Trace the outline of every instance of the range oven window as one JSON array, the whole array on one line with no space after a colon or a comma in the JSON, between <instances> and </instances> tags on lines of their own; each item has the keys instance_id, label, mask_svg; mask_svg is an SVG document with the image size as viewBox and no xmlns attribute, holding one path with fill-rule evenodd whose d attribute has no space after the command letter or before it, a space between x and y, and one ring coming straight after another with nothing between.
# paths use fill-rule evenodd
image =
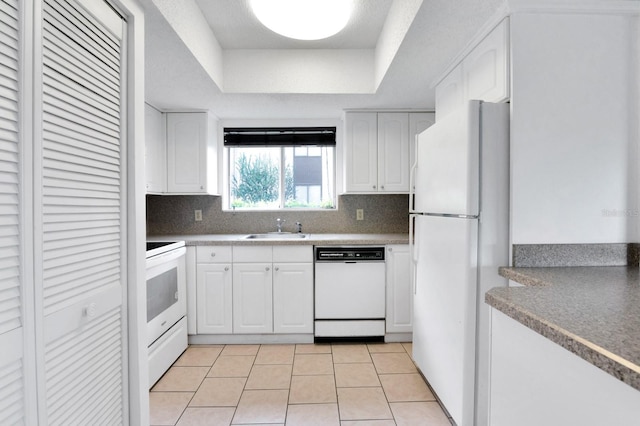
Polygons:
<instances>
[{"instance_id":1,"label":"range oven window","mask_svg":"<svg viewBox=\"0 0 640 426\"><path fill-rule=\"evenodd\" d=\"M174 304L178 302L179 297L178 288L178 268L175 267L161 274L147 280L147 322L151 321Z\"/></svg>"}]
</instances>

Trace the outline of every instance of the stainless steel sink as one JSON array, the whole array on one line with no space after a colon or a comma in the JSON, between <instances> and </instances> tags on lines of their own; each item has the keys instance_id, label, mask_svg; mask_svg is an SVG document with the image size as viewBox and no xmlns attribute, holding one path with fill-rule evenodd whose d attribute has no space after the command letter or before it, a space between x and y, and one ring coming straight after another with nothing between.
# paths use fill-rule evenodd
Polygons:
<instances>
[{"instance_id":1,"label":"stainless steel sink","mask_svg":"<svg viewBox=\"0 0 640 426\"><path fill-rule=\"evenodd\" d=\"M255 234L250 234L245 237L245 239L271 239L275 240L280 239L307 239L309 236L309 234L298 233L280 232L271 232L273 233Z\"/></svg>"}]
</instances>

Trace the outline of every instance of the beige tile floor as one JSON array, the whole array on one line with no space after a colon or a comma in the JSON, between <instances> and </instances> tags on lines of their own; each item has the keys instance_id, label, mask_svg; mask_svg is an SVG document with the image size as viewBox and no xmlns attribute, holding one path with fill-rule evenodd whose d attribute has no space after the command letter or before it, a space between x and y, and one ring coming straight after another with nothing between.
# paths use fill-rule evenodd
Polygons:
<instances>
[{"instance_id":1,"label":"beige tile floor","mask_svg":"<svg viewBox=\"0 0 640 426\"><path fill-rule=\"evenodd\" d=\"M438 426L451 424L417 370L410 357L411 343L375 344L236 345L206 345L190 346L150 391L150 417L152 425L216 425L380 426Z\"/></svg>"}]
</instances>

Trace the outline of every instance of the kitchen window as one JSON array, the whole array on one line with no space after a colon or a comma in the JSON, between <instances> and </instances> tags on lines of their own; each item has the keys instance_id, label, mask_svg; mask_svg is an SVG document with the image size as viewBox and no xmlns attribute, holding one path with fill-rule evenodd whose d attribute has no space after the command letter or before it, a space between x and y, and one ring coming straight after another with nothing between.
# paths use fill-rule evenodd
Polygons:
<instances>
[{"instance_id":1,"label":"kitchen window","mask_svg":"<svg viewBox=\"0 0 640 426\"><path fill-rule=\"evenodd\" d=\"M232 210L241 209L266 210L283 209L335 209L335 165L336 127L301 127L299 128L224 128L224 139L228 170L225 207Z\"/></svg>"}]
</instances>

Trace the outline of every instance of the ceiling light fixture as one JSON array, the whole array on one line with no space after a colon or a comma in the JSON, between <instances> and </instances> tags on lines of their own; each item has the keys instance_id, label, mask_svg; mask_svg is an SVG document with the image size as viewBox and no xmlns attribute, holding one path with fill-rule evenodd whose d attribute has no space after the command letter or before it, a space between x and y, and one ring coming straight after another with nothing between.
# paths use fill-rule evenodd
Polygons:
<instances>
[{"instance_id":1,"label":"ceiling light fixture","mask_svg":"<svg viewBox=\"0 0 640 426\"><path fill-rule=\"evenodd\" d=\"M261 23L274 32L287 37L302 40L315 40L327 38L341 31L346 25L350 18L352 7L352 0L249 0L252 10Z\"/></svg>"}]
</instances>

